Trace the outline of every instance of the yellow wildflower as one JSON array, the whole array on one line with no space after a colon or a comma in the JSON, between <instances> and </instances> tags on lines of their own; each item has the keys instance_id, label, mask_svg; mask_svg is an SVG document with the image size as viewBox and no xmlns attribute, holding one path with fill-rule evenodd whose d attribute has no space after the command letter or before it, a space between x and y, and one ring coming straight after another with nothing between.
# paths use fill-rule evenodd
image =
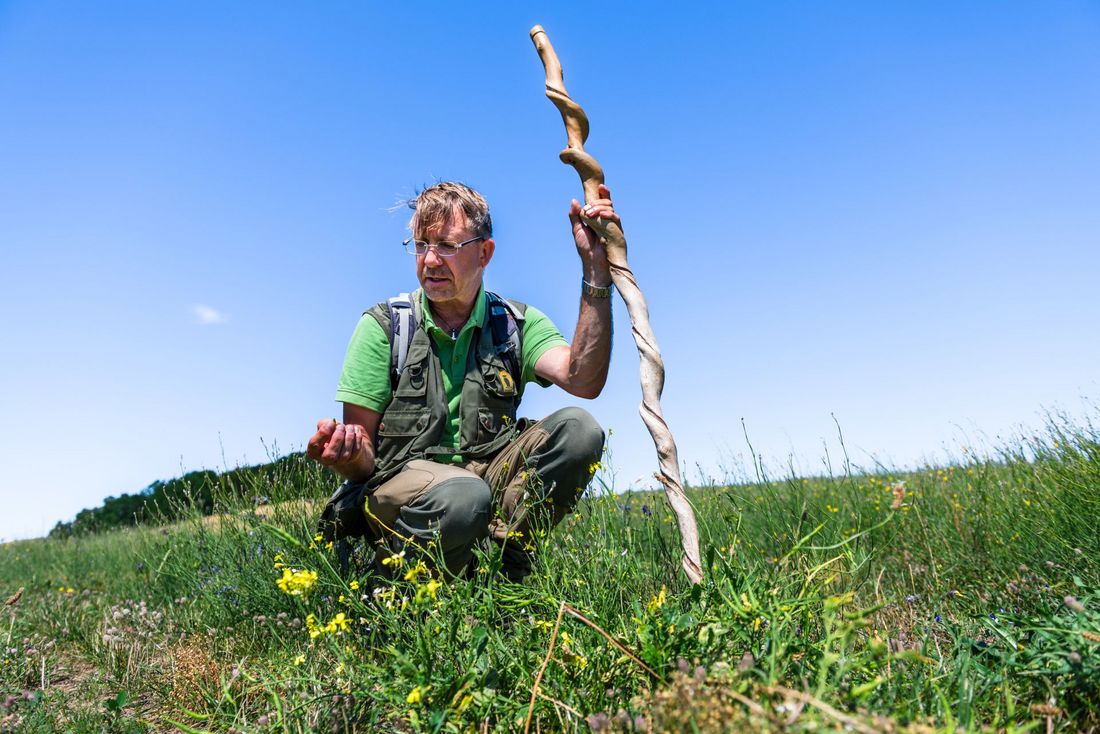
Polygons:
<instances>
[{"instance_id":1,"label":"yellow wildflower","mask_svg":"<svg viewBox=\"0 0 1100 734\"><path fill-rule=\"evenodd\" d=\"M394 569L398 568L404 563L404 559L406 554L404 550L399 553L390 555L390 556L382 560L383 565L389 566L393 566Z\"/></svg>"},{"instance_id":2,"label":"yellow wildflower","mask_svg":"<svg viewBox=\"0 0 1100 734\"><path fill-rule=\"evenodd\" d=\"M409 704L414 705L420 702L422 698L422 692L421 688L417 685L407 696L405 701Z\"/></svg>"},{"instance_id":3,"label":"yellow wildflower","mask_svg":"<svg viewBox=\"0 0 1100 734\"><path fill-rule=\"evenodd\" d=\"M315 639L323 633L323 629L317 626L315 615L311 613L307 616L305 624L311 639Z\"/></svg>"},{"instance_id":4,"label":"yellow wildflower","mask_svg":"<svg viewBox=\"0 0 1100 734\"><path fill-rule=\"evenodd\" d=\"M349 584L349 588L352 590L358 590L360 587L359 581L354 580Z\"/></svg>"},{"instance_id":5,"label":"yellow wildflower","mask_svg":"<svg viewBox=\"0 0 1100 734\"><path fill-rule=\"evenodd\" d=\"M403 578L407 581L414 581L421 575L427 575L429 572L428 568L423 560L419 560L416 564L411 566L405 574Z\"/></svg>"},{"instance_id":6,"label":"yellow wildflower","mask_svg":"<svg viewBox=\"0 0 1100 734\"><path fill-rule=\"evenodd\" d=\"M301 596L307 593L316 583L318 576L316 571L283 568L282 578L275 580L280 589L289 595L296 596Z\"/></svg>"},{"instance_id":7,"label":"yellow wildflower","mask_svg":"<svg viewBox=\"0 0 1100 734\"><path fill-rule=\"evenodd\" d=\"M325 627L325 632L340 634L349 630L349 621L344 612L339 612L329 622Z\"/></svg>"},{"instance_id":8,"label":"yellow wildflower","mask_svg":"<svg viewBox=\"0 0 1100 734\"><path fill-rule=\"evenodd\" d=\"M548 620L534 620L533 626L538 630L544 632L548 632L553 628L553 623Z\"/></svg>"},{"instance_id":9,"label":"yellow wildflower","mask_svg":"<svg viewBox=\"0 0 1100 734\"><path fill-rule=\"evenodd\" d=\"M304 654L301 654L295 657L293 661L293 665L298 666L302 665L306 659Z\"/></svg>"},{"instance_id":10,"label":"yellow wildflower","mask_svg":"<svg viewBox=\"0 0 1100 734\"><path fill-rule=\"evenodd\" d=\"M667 590L665 585L662 585L659 593L651 598L647 605L647 611L653 613L665 605L667 596Z\"/></svg>"},{"instance_id":11,"label":"yellow wildflower","mask_svg":"<svg viewBox=\"0 0 1100 734\"><path fill-rule=\"evenodd\" d=\"M429 598L433 600L437 599L437 590L442 586L442 582L432 578L423 585L418 588L414 601L421 602Z\"/></svg>"}]
</instances>

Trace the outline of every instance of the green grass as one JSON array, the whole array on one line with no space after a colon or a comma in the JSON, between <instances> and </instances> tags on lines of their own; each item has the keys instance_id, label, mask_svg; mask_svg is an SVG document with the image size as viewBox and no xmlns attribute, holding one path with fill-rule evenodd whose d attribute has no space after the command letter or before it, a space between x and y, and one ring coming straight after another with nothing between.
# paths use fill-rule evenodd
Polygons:
<instances>
[{"instance_id":1,"label":"green grass","mask_svg":"<svg viewBox=\"0 0 1100 734\"><path fill-rule=\"evenodd\" d=\"M693 587L680 570L678 532L661 495L610 492L613 472L602 470L589 498L540 545L542 564L524 584L507 584L494 571L500 559L484 554L476 578L439 585L424 573L371 592L356 560L345 579L334 552L312 540L316 512L284 499L303 494L323 500L333 487L331 477L306 463L285 463L278 473L257 477L254 494L273 498L268 515L230 501L219 524L194 516L182 523L70 539L17 542L0 547L0 592L5 598L24 587L21 599L0 609L0 691L5 696L0 727L23 731L523 731L561 731L937 730L1091 730L1100 725L1100 437L1094 426L1054 417L1043 436L1022 438L982 457L965 450L953 465L902 474L849 467L836 477L790 477L690 490L701 528L706 581ZM318 573L306 594L289 595L276 584L284 568Z\"/></svg>"}]
</instances>

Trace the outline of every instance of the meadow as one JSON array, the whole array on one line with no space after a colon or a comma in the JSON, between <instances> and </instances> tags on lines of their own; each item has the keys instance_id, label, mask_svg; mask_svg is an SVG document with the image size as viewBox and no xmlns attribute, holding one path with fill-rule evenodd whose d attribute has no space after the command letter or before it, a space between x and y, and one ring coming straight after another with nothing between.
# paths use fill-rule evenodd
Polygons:
<instances>
[{"instance_id":1,"label":"meadow","mask_svg":"<svg viewBox=\"0 0 1100 734\"><path fill-rule=\"evenodd\" d=\"M315 538L316 514L335 484L331 476L303 459L282 462L253 486L216 497L220 515L65 539L24 541L0 545L0 696L0 730L28 732L309 732L313 731L498 732L971 731L1100 731L1100 433L1091 422L1052 416L1045 430L979 452L961 446L954 461L904 473L843 463L828 476L773 475L753 459L750 478L732 477L690 490L703 538L705 582L692 586L680 569L678 532L661 493L616 493L614 470L604 466L577 511L550 534L522 540L539 546L541 562L525 583L508 583L497 573L500 552L487 548L472 579L442 580L411 557L388 560L396 581L378 584L360 548L344 572L337 548Z\"/></svg>"}]
</instances>

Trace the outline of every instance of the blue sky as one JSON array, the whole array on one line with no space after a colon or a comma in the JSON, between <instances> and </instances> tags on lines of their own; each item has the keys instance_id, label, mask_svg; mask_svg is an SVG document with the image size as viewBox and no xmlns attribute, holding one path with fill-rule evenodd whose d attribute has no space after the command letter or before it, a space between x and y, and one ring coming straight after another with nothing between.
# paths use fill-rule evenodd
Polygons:
<instances>
[{"instance_id":1,"label":"blue sky","mask_svg":"<svg viewBox=\"0 0 1100 734\"><path fill-rule=\"evenodd\" d=\"M568 88L593 121L588 148L603 164L628 235L631 262L646 296L668 370L664 408L690 475L731 471L746 452L740 419L770 466L818 473L826 450L837 457L836 415L853 462L910 465L966 443L1040 425L1044 408L1089 412L1085 400L1100 397L1097 278L1100 268L1100 7L1094 3L918 3L554 4L550 11L515 3L380 4L69 3L0 1L0 308L5 344L0 364L1 538L35 536L101 500L192 469L252 463L302 446L317 419L338 412L332 398L347 340L362 309L415 283L411 259L401 251L406 213L391 206L436 179L460 179L482 190L493 208L497 246L488 286L543 308L569 336L575 322L580 273L565 212L580 183L556 158L566 139L557 113L542 94L542 69L526 32L544 24L563 62ZM655 471L652 445L638 416L637 356L620 303L611 383L589 408L610 428L619 489ZM574 401L559 391L531 389L523 407L535 417Z\"/></svg>"}]
</instances>

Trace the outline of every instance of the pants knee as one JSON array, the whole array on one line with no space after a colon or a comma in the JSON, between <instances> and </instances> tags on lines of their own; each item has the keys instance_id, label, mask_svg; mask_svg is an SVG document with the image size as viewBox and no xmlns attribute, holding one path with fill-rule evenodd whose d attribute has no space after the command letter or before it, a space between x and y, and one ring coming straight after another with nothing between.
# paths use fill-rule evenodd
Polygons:
<instances>
[{"instance_id":1,"label":"pants knee","mask_svg":"<svg viewBox=\"0 0 1100 734\"><path fill-rule=\"evenodd\" d=\"M542 478L555 480L547 486L548 496L554 503L565 508L572 508L592 476L594 466L599 460L603 450L605 435L601 427L592 415L583 409L575 407L567 407L553 413L544 420L543 425L549 436L553 460L549 462L553 468Z\"/></svg>"},{"instance_id":2,"label":"pants knee","mask_svg":"<svg viewBox=\"0 0 1100 734\"><path fill-rule=\"evenodd\" d=\"M422 496L419 501L401 511L402 519L406 525L427 525L438 532L442 551L471 545L478 540L487 536L492 496L491 491L487 483L475 476L446 479Z\"/></svg>"},{"instance_id":3,"label":"pants knee","mask_svg":"<svg viewBox=\"0 0 1100 734\"><path fill-rule=\"evenodd\" d=\"M587 462L586 466L597 461L602 453L605 437L603 429L592 415L582 408L571 406L557 411L547 418L545 422L548 432L552 434L560 434L561 444L568 461Z\"/></svg>"}]
</instances>

